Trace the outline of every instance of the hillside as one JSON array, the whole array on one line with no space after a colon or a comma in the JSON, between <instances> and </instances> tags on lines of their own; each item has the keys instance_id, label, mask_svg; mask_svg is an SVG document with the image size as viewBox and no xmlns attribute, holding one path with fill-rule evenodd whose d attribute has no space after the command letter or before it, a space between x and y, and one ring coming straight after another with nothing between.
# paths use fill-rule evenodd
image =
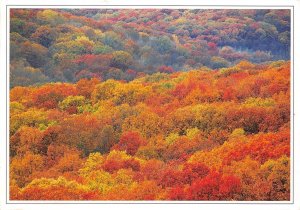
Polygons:
<instances>
[{"instance_id":1,"label":"hillside","mask_svg":"<svg viewBox=\"0 0 300 210\"><path fill-rule=\"evenodd\" d=\"M290 10L242 10L162 9L118 9L54 9L12 9L10 17L10 87L43 84L49 82L76 82L83 78L97 78L102 81L112 79L130 81L138 77L159 72L166 73L172 73L178 71L187 71L205 66L214 69L232 66L245 59L255 63L278 60L290 60Z\"/></svg>"},{"instance_id":2,"label":"hillside","mask_svg":"<svg viewBox=\"0 0 300 210\"><path fill-rule=\"evenodd\" d=\"M82 79L75 83L49 83L39 86L17 87L10 89L10 199L15 200L229 200L269 200L290 200L290 61L278 61L265 64L254 64L247 61L242 61L234 66L213 71L203 67L186 72L157 73L136 78L129 82L116 80ZM97 13L85 14L96 18Z\"/></svg>"}]
</instances>

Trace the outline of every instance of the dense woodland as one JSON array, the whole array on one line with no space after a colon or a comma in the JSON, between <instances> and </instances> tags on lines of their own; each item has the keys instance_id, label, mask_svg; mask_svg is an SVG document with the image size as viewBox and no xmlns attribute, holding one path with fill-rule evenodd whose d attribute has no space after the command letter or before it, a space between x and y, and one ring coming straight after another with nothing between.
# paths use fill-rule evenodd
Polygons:
<instances>
[{"instance_id":1,"label":"dense woodland","mask_svg":"<svg viewBox=\"0 0 300 210\"><path fill-rule=\"evenodd\" d=\"M38 11L28 14L24 11L13 13L14 21L22 21L17 18L25 15L34 22L25 21L12 29L12 43L19 40L21 46L33 45L46 54L35 51L26 51L24 60L13 58L11 66L28 65L23 71L31 71L32 75L23 72L24 80L16 80L26 82L29 77L38 75L49 78L55 78L60 75L73 81L83 70L90 69L86 73L100 74L101 76L88 79L84 78L75 83L56 82L37 86L15 87L10 90L10 199L15 200L229 200L277 200L290 200L290 61L284 61L256 64L246 61L239 62L234 66L212 70L206 67L201 67L185 72L158 72L136 78L131 81L108 79L103 79L111 72L109 68L99 72L102 62L98 57L122 53L128 55L125 51L115 51L111 48L112 54L102 54L97 52L107 48L105 41L106 33L111 34L108 24L101 25L96 19L103 17L98 13L84 13L88 17L78 17L76 12L59 11L60 16L54 16L48 11ZM123 21L113 27L121 29L116 36L122 50L136 49L125 45L141 43L141 32L135 33L130 27L123 31L125 27L139 21L154 28L160 26L162 31L170 30L171 24L162 24L168 20L163 16L157 18L160 24L154 23L150 12L143 14L145 19L135 18L136 11L132 11L132 21ZM183 34L178 40L185 38L187 46L191 36L206 36L210 39L215 38L216 47L214 52L209 50L208 57L215 54L219 56L222 51L217 29L212 37L205 35L205 30L221 27L226 23L238 26L226 30L236 30L241 21L252 22L248 17L240 18L239 14L232 11L225 11L233 16L225 18L221 25L216 26L217 22L209 23L193 35L178 25L186 19L169 19L178 23L172 30L180 30ZM125 11L115 16L116 11L105 12L109 24L115 20L127 20ZM76 54L81 47L80 43L88 45L98 39L103 41L86 49L88 54L81 57ZM117 67L123 70L139 66L146 67L147 59L125 66L120 67L120 60L116 59ZM193 66L186 56L182 62L174 63L173 69L179 68L181 64ZM52 25L48 26L49 33L39 33L42 21ZM205 13L215 20L225 17L216 12L209 11ZM174 11L173 16L183 14L187 17L193 16L194 12ZM249 10L243 13L259 13L261 19L265 20L269 13L260 13ZM171 56L184 48L173 48L165 57ZM52 35L53 26L57 26L55 37L48 40ZM196 47L188 53L204 53ZM155 40L150 34L145 34L150 43ZM131 31L137 42L132 38L118 37L129 35ZM222 40L226 45L238 41ZM144 54L139 52L129 54L133 57ZM74 68L70 66L73 58L77 63ZM98 58L93 60L83 59L85 56ZM31 52L44 59L35 59ZM171 11L156 11L160 15ZM160 49L147 48L154 53ZM65 73L67 69L74 69L70 74ZM136 30L146 29L142 24ZM52 55L57 59L47 61ZM246 39L241 46L247 47ZM160 61L155 61L152 66L158 65ZM16 69L12 66L11 70L14 74ZM206 16L200 15L200 21ZM208 47L200 43L199 47ZM173 43L169 37L168 42Z\"/></svg>"},{"instance_id":2,"label":"dense woodland","mask_svg":"<svg viewBox=\"0 0 300 210\"><path fill-rule=\"evenodd\" d=\"M265 9L255 10L223 10L183 9L64 9L12 9L10 17L10 87L43 84L49 82L76 82L83 78L97 78L102 81L110 79L130 81L136 78L159 72L164 73L170 73L195 69L205 66L212 69L216 69L233 66L243 60L248 60L253 63L262 63L267 61L284 60L289 60L290 38L290 10L269 10Z\"/></svg>"}]
</instances>

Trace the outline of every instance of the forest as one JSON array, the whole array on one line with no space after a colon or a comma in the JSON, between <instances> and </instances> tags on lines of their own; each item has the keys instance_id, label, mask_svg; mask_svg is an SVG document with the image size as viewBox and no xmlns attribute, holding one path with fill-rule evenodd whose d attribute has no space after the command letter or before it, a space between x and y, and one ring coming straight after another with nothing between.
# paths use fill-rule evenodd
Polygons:
<instances>
[{"instance_id":1,"label":"forest","mask_svg":"<svg viewBox=\"0 0 300 210\"><path fill-rule=\"evenodd\" d=\"M235 66L214 71L204 68L187 72L157 73L136 79L129 82L113 80L100 81L96 78L80 80L76 83L49 83L41 86L15 87L10 92L10 199L15 200L229 200L272 200L281 201L290 199L290 63L286 61L278 61L267 64L253 64L247 61L242 61Z\"/></svg>"},{"instance_id":2,"label":"forest","mask_svg":"<svg viewBox=\"0 0 300 210\"><path fill-rule=\"evenodd\" d=\"M262 63L267 61L290 60L290 10L262 9L256 10L246 9L242 10L224 9L215 10L201 9L84 9L11 9L10 16L10 87L34 85L39 85L49 82L76 82L83 78L97 78L101 80L112 79L130 81L135 78L159 72L166 73L171 73L179 71L187 71L205 66L212 69L218 69L232 66L243 60L248 60L254 63Z\"/></svg>"},{"instance_id":3,"label":"forest","mask_svg":"<svg viewBox=\"0 0 300 210\"><path fill-rule=\"evenodd\" d=\"M87 200L108 201L123 200L146 201L160 200L203 201L290 201L290 139L291 115L290 10L281 9L78 9L10 9L9 51L10 55L9 92L9 200Z\"/></svg>"}]
</instances>

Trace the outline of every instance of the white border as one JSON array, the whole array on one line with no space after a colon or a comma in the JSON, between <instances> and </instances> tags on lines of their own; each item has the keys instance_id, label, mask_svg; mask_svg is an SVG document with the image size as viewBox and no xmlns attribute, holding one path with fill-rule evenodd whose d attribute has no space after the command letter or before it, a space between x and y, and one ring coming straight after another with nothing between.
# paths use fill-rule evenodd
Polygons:
<instances>
[{"instance_id":1,"label":"white border","mask_svg":"<svg viewBox=\"0 0 300 210\"><path fill-rule=\"evenodd\" d=\"M42 3L48 6L37 6L35 1L31 0L24 1L10 1L1 2L1 45L1 66L2 71L0 71L1 82L0 87L1 92L0 99L1 103L0 116L4 116L1 119L1 128L2 140L5 139L5 131L8 132L5 127L5 122L3 119L6 114L5 97L5 72L3 69L9 70L5 68L6 40L5 29L5 23L6 5L28 5L26 6L9 6L9 8L83 8L149 8L148 6L118 6L121 5L159 5L163 4L157 0L150 1L137 2L134 0L130 0L125 3L110 1L103 1L97 2L88 0L84 1L78 0L77 4L81 6L54 6L54 4L63 5L70 5L70 0L52 1L47 0ZM278 209L300 209L294 207L300 207L297 203L298 197L297 187L295 189L295 194L293 194L293 185L291 185L291 201L278 202L270 201L254 201L250 203L246 201L230 202L220 201L212 201L208 202L200 201L193 201L189 202L185 201L162 201L146 202L150 204L157 203L163 204L170 203L182 204L180 205L169 204L174 208L178 208L178 206L186 206L191 208L195 205L185 203L193 203L202 204L200 207L229 209L233 209L241 207L244 209L252 208L261 209L271 208L275 210ZM64 203L69 203L71 202L45 201L52 204L42 205L43 201L7 201L11 204L6 204L6 199L9 196L3 191L6 187L1 187L0 196L0 210L2 206L11 209L54 209L61 209L65 206L72 208L79 209L89 206L90 209L99 208L104 208L114 206L108 201L73 201L78 205L72 204L61 204ZM299 2L293 2L288 0L282 1L273 0L271 5L269 0L258 2L256 1L250 2L257 5L244 8L246 9L254 9L258 8L263 9L292 9L286 6L295 6L295 11L298 11L298 7ZM188 4L187 3L176 0L175 1L163 3L167 6L150 6L150 8L181 8L189 9L191 8L216 9L225 8L222 6L215 6L209 5L204 1L189 1L188 5L207 5L205 6L198 7L192 6L183 6ZM9 183L5 183L5 164L8 164L9 159L5 157L6 152L5 149L9 149L2 146L0 153L1 186L4 186ZM225 0L221 1L221 5L224 5L224 1L226 1L227 5L250 5L246 2ZM293 162L299 158L295 157L291 162L291 183L294 181L295 186L299 185L298 179L294 180L293 173ZM291 67L293 67L293 47L295 43L293 43L293 28L292 26L291 36L291 55ZM145 203L141 201L112 201L115 203ZM226 9L243 9L239 6L226 6ZM291 124L293 121L293 101L291 101ZM122 207L126 207L134 208L140 205L122 205ZM299 175L299 167L295 165L295 173ZM220 4L219 0L215 0L209 3ZM291 141L293 138L293 126L291 126ZM293 157L293 144L291 144L291 157ZM297 72L294 76L292 71L292 77L296 81ZM82 6L83 4L96 5L100 6ZM298 13L295 12L295 19L297 20ZM298 143L295 137L295 148ZM291 10L291 17L293 17L293 10ZM298 102L295 97L295 106ZM295 86L295 91L300 89ZM183 5L181 6L169 6L171 5ZM293 18L290 25L293 26ZM9 90L9 84L7 84L7 90ZM293 99L293 91L290 98ZM293 196L295 196L294 205L293 202ZM295 26L295 32L297 32L296 24ZM119 204L115 207L121 207L121 205ZM255 7L257 6L262 5L264 7ZM28 6L32 4L36 6ZM295 125L297 119L295 117ZM4 141L1 145L5 145ZM109 4L111 6L104 6ZM295 130L297 131L296 125ZM279 8L278 6L283 6Z\"/></svg>"}]
</instances>

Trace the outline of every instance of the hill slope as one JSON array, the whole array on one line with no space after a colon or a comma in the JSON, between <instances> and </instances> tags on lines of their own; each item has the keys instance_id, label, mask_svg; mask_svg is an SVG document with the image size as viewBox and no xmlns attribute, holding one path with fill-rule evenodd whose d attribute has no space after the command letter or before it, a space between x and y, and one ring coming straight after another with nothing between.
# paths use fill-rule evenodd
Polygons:
<instances>
[{"instance_id":1,"label":"hill slope","mask_svg":"<svg viewBox=\"0 0 300 210\"><path fill-rule=\"evenodd\" d=\"M96 9L48 10L32 9L12 9L10 27L10 83L11 87L45 83L54 81L75 82L83 78L89 78L96 77L102 80L113 79L129 81L137 77L158 72L171 73L175 71L184 71L205 66L213 69L232 66L242 60L246 59L256 63L281 59L288 60L290 45L290 15L289 10L184 10L152 9L137 10L127 9L114 10Z\"/></svg>"},{"instance_id":2,"label":"hill slope","mask_svg":"<svg viewBox=\"0 0 300 210\"><path fill-rule=\"evenodd\" d=\"M266 65L255 65L243 60L235 66L214 71L205 68L188 72L179 72L170 74L158 73L128 82L109 80L102 82L96 79L83 79L75 84L61 83L51 83L38 87L14 87L10 93L10 199L20 200L191 200L289 200L290 186L290 66L289 62L279 61Z\"/></svg>"}]
</instances>

